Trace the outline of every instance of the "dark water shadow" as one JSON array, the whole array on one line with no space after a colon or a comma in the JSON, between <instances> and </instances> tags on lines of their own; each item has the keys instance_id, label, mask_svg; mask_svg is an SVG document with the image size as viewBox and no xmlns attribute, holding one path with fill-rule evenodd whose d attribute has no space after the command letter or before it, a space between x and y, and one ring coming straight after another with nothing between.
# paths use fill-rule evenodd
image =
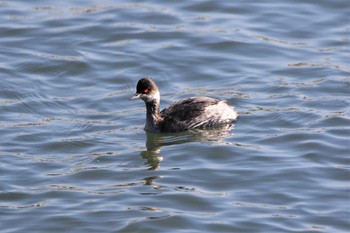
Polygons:
<instances>
[{"instance_id":1,"label":"dark water shadow","mask_svg":"<svg viewBox=\"0 0 350 233\"><path fill-rule=\"evenodd\" d=\"M160 165L164 158L164 157L161 153L161 148L165 146L169 146L191 142L222 142L227 137L231 135L231 131L234 127L234 125L228 125L214 128L193 130L179 133L163 134L158 134L147 132L146 133L147 138L146 143L146 151L141 151L140 155L143 159L147 160L145 163L149 170L156 170L160 168Z\"/></svg>"}]
</instances>

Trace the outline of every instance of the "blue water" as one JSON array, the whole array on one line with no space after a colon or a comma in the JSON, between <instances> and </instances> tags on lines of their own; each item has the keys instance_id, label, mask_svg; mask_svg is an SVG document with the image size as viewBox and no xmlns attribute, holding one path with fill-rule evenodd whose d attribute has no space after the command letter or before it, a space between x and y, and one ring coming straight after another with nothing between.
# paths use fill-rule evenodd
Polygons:
<instances>
[{"instance_id":1,"label":"blue water","mask_svg":"<svg viewBox=\"0 0 350 233\"><path fill-rule=\"evenodd\" d=\"M173 2L155 1L46 1L0 1L0 222L1 232L283 232L350 232L350 161L349 157L350 115L349 17L350 3L346 0L324 1L181 1ZM162 108L179 99L201 95L224 99L238 111L241 116L230 132L216 130L162 135L146 134L143 130L145 122L145 107L141 101L128 101L134 92L137 81L144 76L151 76L160 87Z\"/></svg>"}]
</instances>

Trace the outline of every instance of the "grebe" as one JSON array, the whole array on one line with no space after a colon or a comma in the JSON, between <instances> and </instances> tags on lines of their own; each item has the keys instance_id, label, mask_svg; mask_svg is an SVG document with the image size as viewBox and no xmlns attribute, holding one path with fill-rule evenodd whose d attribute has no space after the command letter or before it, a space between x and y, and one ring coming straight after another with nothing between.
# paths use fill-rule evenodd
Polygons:
<instances>
[{"instance_id":1,"label":"grebe","mask_svg":"<svg viewBox=\"0 0 350 233\"><path fill-rule=\"evenodd\" d=\"M222 125L232 125L237 119L238 115L234 108L227 105L226 101L208 97L193 97L178 101L164 109L160 113L160 94L157 86L151 78L146 77L139 80L137 84L135 95L130 100L141 99L145 102L146 108L146 119L145 130L149 132L158 133L164 133L179 132L193 129L204 128Z\"/></svg>"}]
</instances>

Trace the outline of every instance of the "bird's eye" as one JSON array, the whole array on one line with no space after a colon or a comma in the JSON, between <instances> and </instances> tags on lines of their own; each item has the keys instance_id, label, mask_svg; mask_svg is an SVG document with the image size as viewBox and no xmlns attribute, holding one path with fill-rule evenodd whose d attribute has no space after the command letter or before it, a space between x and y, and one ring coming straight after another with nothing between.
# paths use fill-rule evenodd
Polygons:
<instances>
[{"instance_id":1,"label":"bird's eye","mask_svg":"<svg viewBox=\"0 0 350 233\"><path fill-rule=\"evenodd\" d=\"M144 92L144 93L148 93L149 91L149 89L145 89Z\"/></svg>"}]
</instances>

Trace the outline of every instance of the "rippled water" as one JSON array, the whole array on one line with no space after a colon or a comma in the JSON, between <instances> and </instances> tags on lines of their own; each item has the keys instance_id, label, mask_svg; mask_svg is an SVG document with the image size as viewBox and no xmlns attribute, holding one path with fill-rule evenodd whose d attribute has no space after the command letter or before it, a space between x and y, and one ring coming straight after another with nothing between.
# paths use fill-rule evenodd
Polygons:
<instances>
[{"instance_id":1,"label":"rippled water","mask_svg":"<svg viewBox=\"0 0 350 233\"><path fill-rule=\"evenodd\" d=\"M322 1L181 1L165 3L161 1L78 1L60 2L44 1L4 1L0 2L0 204L1 232L272 232L346 232L350 230L349 145L350 128L349 5L348 0ZM226 132L215 130L164 135L147 134L143 131L145 111L143 102L129 102L138 79L150 75L160 86L163 108L176 100L190 96L203 95L225 99L239 111L240 117L233 130Z\"/></svg>"}]
</instances>

